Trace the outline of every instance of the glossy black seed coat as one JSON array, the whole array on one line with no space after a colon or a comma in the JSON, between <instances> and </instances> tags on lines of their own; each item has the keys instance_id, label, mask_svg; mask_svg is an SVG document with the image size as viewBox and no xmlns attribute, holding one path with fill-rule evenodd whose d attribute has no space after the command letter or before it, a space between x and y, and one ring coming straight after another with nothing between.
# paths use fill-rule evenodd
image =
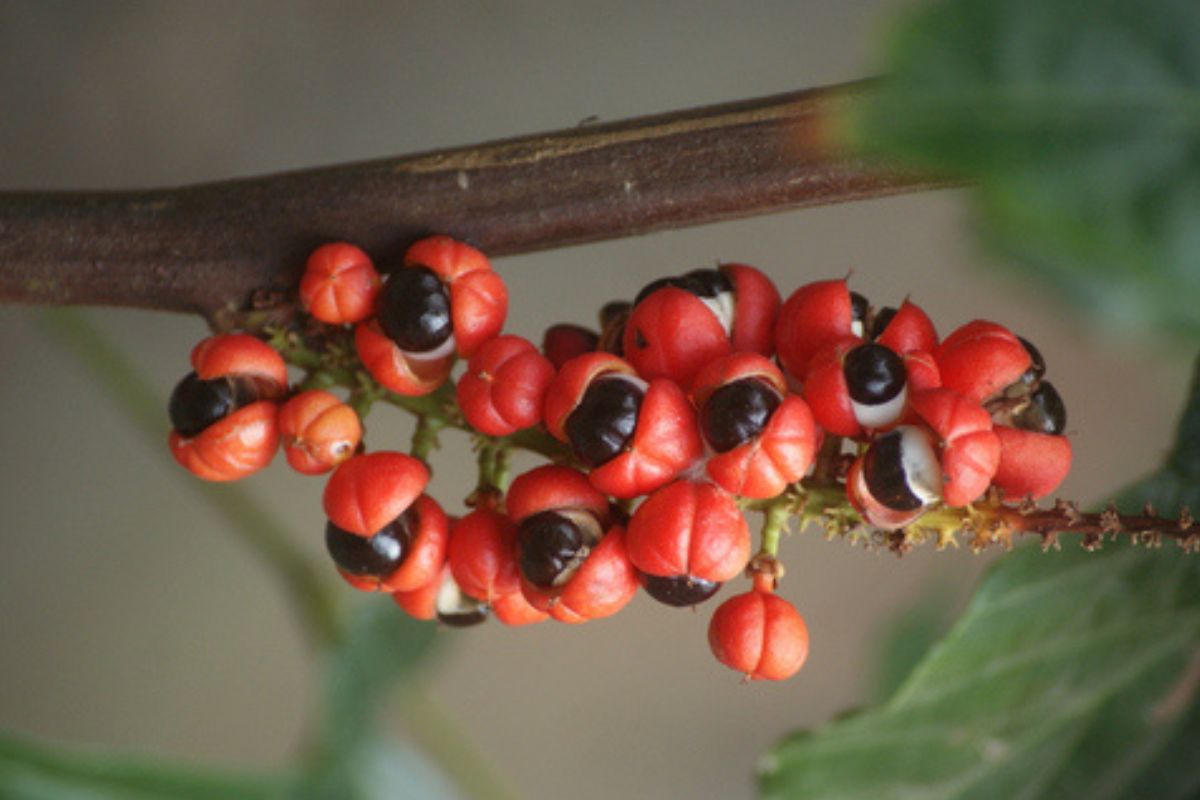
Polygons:
<instances>
[{"instance_id":1,"label":"glossy black seed coat","mask_svg":"<svg viewBox=\"0 0 1200 800\"><path fill-rule=\"evenodd\" d=\"M687 575L668 577L646 575L642 574L643 587L649 595L658 601L669 606L680 607L694 606L712 597L721 587L721 583L692 577Z\"/></svg>"},{"instance_id":2,"label":"glossy black seed coat","mask_svg":"<svg viewBox=\"0 0 1200 800\"><path fill-rule=\"evenodd\" d=\"M470 604L452 612L437 611L436 616L438 622L450 627L460 628L473 626L484 622L489 614L490 606L468 598Z\"/></svg>"},{"instance_id":3,"label":"glossy black seed coat","mask_svg":"<svg viewBox=\"0 0 1200 800\"><path fill-rule=\"evenodd\" d=\"M418 520L415 510L409 509L388 525L370 537L364 537L344 530L329 521L326 527L326 549L337 565L346 572L353 575L383 578L395 571L403 562L409 551Z\"/></svg>"},{"instance_id":4,"label":"glossy black seed coat","mask_svg":"<svg viewBox=\"0 0 1200 800\"><path fill-rule=\"evenodd\" d=\"M879 437L872 443L864 457L863 476L871 495L884 506L897 511L910 511L920 508L923 504L920 498L910 489L903 464L903 439L901 431L893 431Z\"/></svg>"},{"instance_id":5,"label":"glossy black seed coat","mask_svg":"<svg viewBox=\"0 0 1200 800\"><path fill-rule=\"evenodd\" d=\"M627 447L634 434L644 393L641 388L622 378L602 376L593 380L585 392L579 404L566 418L564 430L575 454L587 467L597 467L611 460Z\"/></svg>"},{"instance_id":6,"label":"glossy black seed coat","mask_svg":"<svg viewBox=\"0 0 1200 800\"><path fill-rule=\"evenodd\" d=\"M865 323L870 307L869 302L862 294L851 291L850 297L852 316L852 321L857 321L861 323Z\"/></svg>"},{"instance_id":7,"label":"glossy black seed coat","mask_svg":"<svg viewBox=\"0 0 1200 800\"><path fill-rule=\"evenodd\" d=\"M380 294L378 320L385 334L403 350L414 353L423 353L434 349L446 342L453 332L449 295L446 287L432 271L424 267L405 267L392 273Z\"/></svg>"},{"instance_id":8,"label":"glossy black seed coat","mask_svg":"<svg viewBox=\"0 0 1200 800\"><path fill-rule=\"evenodd\" d=\"M1030 396L1028 404L1013 417L1015 427L1026 430L1052 435L1060 435L1066 428L1066 409L1060 395L1050 382L1043 380Z\"/></svg>"},{"instance_id":9,"label":"glossy black seed coat","mask_svg":"<svg viewBox=\"0 0 1200 800\"><path fill-rule=\"evenodd\" d=\"M646 285L637 295L634 302L634 307L659 289L670 286L682 289L698 297L705 298L713 298L724 292L733 292L733 282L719 269L706 268L694 270L679 276L660 278Z\"/></svg>"},{"instance_id":10,"label":"glossy black seed coat","mask_svg":"<svg viewBox=\"0 0 1200 800\"><path fill-rule=\"evenodd\" d=\"M568 570L578 566L590 551L583 531L569 519L554 511L543 511L528 517L520 523L518 534L518 559L519 567L526 580L536 587L546 590L553 588L562 574Z\"/></svg>"},{"instance_id":11,"label":"glossy black seed coat","mask_svg":"<svg viewBox=\"0 0 1200 800\"><path fill-rule=\"evenodd\" d=\"M883 345L868 343L855 348L846 354L843 365L848 391L852 400L863 405L878 405L895 398L904 388L906 381L906 372L904 363L900 356Z\"/></svg>"},{"instance_id":12,"label":"glossy black seed coat","mask_svg":"<svg viewBox=\"0 0 1200 800\"><path fill-rule=\"evenodd\" d=\"M897 309L890 307L883 307L874 317L871 323L871 328L868 338L872 340L876 339L880 337L897 314Z\"/></svg>"},{"instance_id":13,"label":"glossy black seed coat","mask_svg":"<svg viewBox=\"0 0 1200 800\"><path fill-rule=\"evenodd\" d=\"M1022 337L1017 337L1031 358L1031 365L1022 375L1020 379L1021 383L1030 384L1035 383L1044 376L1046 369L1044 358L1038 349L1028 340Z\"/></svg>"},{"instance_id":14,"label":"glossy black seed coat","mask_svg":"<svg viewBox=\"0 0 1200 800\"><path fill-rule=\"evenodd\" d=\"M169 399L168 413L173 429L183 436L191 437L199 434L210 425L239 409L271 394L268 382L249 376L228 376L202 381L193 370L178 383Z\"/></svg>"},{"instance_id":15,"label":"glossy black seed coat","mask_svg":"<svg viewBox=\"0 0 1200 800\"><path fill-rule=\"evenodd\" d=\"M700 413L701 430L706 442L717 453L727 452L761 434L781 401L777 392L757 378L745 378L725 385L713 392L706 401Z\"/></svg>"}]
</instances>

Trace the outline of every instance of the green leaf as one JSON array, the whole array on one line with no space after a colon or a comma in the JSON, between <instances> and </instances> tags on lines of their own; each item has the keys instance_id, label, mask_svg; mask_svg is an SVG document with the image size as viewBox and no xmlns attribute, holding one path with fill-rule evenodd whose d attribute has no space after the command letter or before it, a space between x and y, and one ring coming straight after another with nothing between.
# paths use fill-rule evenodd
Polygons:
<instances>
[{"instance_id":1,"label":"green leaf","mask_svg":"<svg viewBox=\"0 0 1200 800\"><path fill-rule=\"evenodd\" d=\"M379 754L383 745L377 731L378 722L393 690L414 672L432 651L437 630L435 625L413 619L382 597L374 596L356 604L349 618L342 640L330 650L325 659L323 712L317 739L293 795L298 798L368 798L379 796L370 790L369 775L382 763Z\"/></svg>"},{"instance_id":2,"label":"green leaf","mask_svg":"<svg viewBox=\"0 0 1200 800\"><path fill-rule=\"evenodd\" d=\"M894 29L885 58L886 78L855 120L856 141L869 152L900 159L917 167L973 180L985 241L1019 261L1027 275L1048 279L1069 298L1110 322L1156 325L1200 336L1200 71L1200 17L1192 0L1007 0L945 0L925 6Z\"/></svg>"},{"instance_id":3,"label":"green leaf","mask_svg":"<svg viewBox=\"0 0 1200 800\"><path fill-rule=\"evenodd\" d=\"M8 800L230 800L268 800L282 797L281 781L266 777L225 775L117 756L59 750L5 736L0 738L0 796Z\"/></svg>"},{"instance_id":4,"label":"green leaf","mask_svg":"<svg viewBox=\"0 0 1200 800\"><path fill-rule=\"evenodd\" d=\"M948 592L944 587L936 587L926 593L913 605L889 616L881 627L877 641L875 686L871 696L877 700L883 700L892 695L934 645L946 632L952 621Z\"/></svg>"},{"instance_id":5,"label":"green leaf","mask_svg":"<svg viewBox=\"0 0 1200 800\"><path fill-rule=\"evenodd\" d=\"M1061 553L1043 553L1035 546L1023 547L1003 559L987 576L961 620L884 706L784 740L764 759L761 778L764 797L833 800L965 799L1188 798L1200 791L1200 770L1195 768L1200 680L1200 559L1170 547L1157 551L1110 543L1098 554L1069 547ZM1135 510L1148 498L1167 510L1183 502L1200 508L1200 455L1195 434L1200 427L1200 390L1195 383L1176 446L1163 469L1122 495L1120 503Z\"/></svg>"}]
</instances>

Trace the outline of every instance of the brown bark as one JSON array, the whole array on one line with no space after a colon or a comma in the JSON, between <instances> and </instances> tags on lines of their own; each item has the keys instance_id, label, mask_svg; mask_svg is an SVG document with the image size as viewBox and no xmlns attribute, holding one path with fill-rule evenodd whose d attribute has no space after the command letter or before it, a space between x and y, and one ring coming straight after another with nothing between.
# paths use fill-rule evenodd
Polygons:
<instances>
[{"instance_id":1,"label":"brown bark","mask_svg":"<svg viewBox=\"0 0 1200 800\"><path fill-rule=\"evenodd\" d=\"M39 304L99 304L201 313L222 325L231 325L256 291L285 290L297 281L307 251L328 240L352 240L383 261L397 256L413 239L435 232L458 236L494 255L512 254L800 207L888 195L944 185L927 177L875 169L830 147L829 124L865 91L862 83L799 92L416 155L172 189L100 192L0 192L0 301Z\"/></svg>"}]
</instances>

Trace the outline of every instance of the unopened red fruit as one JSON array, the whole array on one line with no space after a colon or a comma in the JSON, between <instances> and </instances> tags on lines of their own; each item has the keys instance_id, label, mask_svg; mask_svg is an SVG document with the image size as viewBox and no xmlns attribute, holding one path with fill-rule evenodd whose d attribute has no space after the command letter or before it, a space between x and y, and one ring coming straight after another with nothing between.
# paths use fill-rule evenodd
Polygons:
<instances>
[{"instance_id":1,"label":"unopened red fruit","mask_svg":"<svg viewBox=\"0 0 1200 800\"><path fill-rule=\"evenodd\" d=\"M808 657L809 635L803 619L791 604L774 594L754 590L728 599L717 608L710 622L708 635L711 651L720 662L754 680L784 680L798 672Z\"/></svg>"}]
</instances>

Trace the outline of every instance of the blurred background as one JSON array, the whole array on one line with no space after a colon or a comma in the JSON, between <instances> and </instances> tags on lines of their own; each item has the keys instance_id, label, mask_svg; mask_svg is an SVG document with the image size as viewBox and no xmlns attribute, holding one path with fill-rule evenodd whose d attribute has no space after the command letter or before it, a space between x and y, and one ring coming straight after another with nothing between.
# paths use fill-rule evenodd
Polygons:
<instances>
[{"instance_id":1,"label":"blurred background","mask_svg":"<svg viewBox=\"0 0 1200 800\"><path fill-rule=\"evenodd\" d=\"M872 51L896 2L425 2L209 2L200 3L0 2L0 189L124 188L175 185L392 155L570 126L594 116L604 121L862 78L872 72ZM196 317L101 309L88 314L138 362L164 399L162 442L147 442L69 352L47 334L36 309L4 307L0 309L0 503L4 509L0 602L0 729L56 741L114 747L239 768L282 767L295 753L314 714L315 663L271 574L233 538L167 455L165 400L205 329ZM831 542L812 532L785 541L785 594L808 619L813 651L804 672L785 685L746 685L710 657L704 636L711 607L692 614L639 599L618 617L577 627L548 624L518 631L495 625L439 633L445 647L420 676L426 696L449 715L520 796L748 797L757 756L779 736L872 700L881 631L899 614L928 597L955 614L991 556L922 550L898 559ZM634 293L653 277L731 259L758 265L786 292L805 281L853 273L853 286L878 303L921 302L944 332L978 315L1000 320L1039 345L1067 406L1077 464L1062 493L1090 503L1153 466L1166 448L1188 373L1188 354L1091 327L1005 276L970 244L969 211L958 192L941 192L777 215L497 261L511 291L509 330L535 339L556 320L592 323L599 302ZM321 481L292 474L280 464L246 483L314 558L322 557ZM473 481L465 439L449 434L435 464L434 494L453 511ZM407 423L380 408L369 422L374 447L403 446ZM399 735L413 735L399 706L387 710Z\"/></svg>"}]
</instances>

